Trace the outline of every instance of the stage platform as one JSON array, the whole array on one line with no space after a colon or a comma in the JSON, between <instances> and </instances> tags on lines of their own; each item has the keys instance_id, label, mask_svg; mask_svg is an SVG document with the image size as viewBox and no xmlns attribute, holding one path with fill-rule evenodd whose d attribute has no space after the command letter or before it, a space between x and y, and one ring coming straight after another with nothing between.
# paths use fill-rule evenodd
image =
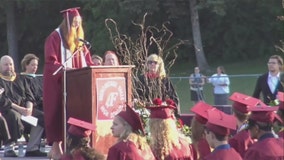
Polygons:
<instances>
[{"instance_id":1,"label":"stage platform","mask_svg":"<svg viewBox=\"0 0 284 160\"><path fill-rule=\"evenodd\" d=\"M0 154L0 160L49 160L49 158L47 157L4 157L4 151L3 147L1 147ZM47 153L50 151L51 147L52 146L48 146L46 145L45 147L40 150L43 151ZM15 150L18 155L18 150L16 146ZM26 145L24 145L24 150L26 147Z\"/></svg>"}]
</instances>

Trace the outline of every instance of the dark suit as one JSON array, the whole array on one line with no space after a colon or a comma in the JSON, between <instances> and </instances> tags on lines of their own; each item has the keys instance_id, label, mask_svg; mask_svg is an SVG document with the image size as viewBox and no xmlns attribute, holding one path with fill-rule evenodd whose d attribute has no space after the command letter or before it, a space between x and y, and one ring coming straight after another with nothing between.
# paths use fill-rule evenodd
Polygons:
<instances>
[{"instance_id":1,"label":"dark suit","mask_svg":"<svg viewBox=\"0 0 284 160\"><path fill-rule=\"evenodd\" d=\"M278 91L284 91L283 87L280 83L280 80L279 83L278 83L274 93L272 93L269 87L268 82L268 78L269 74L267 73L265 73L258 78L253 95L253 97L258 98L260 98L260 93L262 93L263 98L263 102L268 105L271 100L275 100Z\"/></svg>"}]
</instances>

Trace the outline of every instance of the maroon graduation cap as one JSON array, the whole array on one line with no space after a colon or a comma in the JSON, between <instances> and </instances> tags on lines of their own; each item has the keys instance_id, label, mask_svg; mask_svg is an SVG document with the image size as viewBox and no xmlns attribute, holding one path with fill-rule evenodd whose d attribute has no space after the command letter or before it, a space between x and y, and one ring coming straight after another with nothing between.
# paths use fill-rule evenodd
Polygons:
<instances>
[{"instance_id":1,"label":"maroon graduation cap","mask_svg":"<svg viewBox=\"0 0 284 160\"><path fill-rule=\"evenodd\" d=\"M157 98L153 100L153 104L152 104L145 107L150 110L150 118L166 119L174 117L173 116L173 110L176 109L176 105L174 101L168 98L164 104L161 99Z\"/></svg>"},{"instance_id":2,"label":"maroon graduation cap","mask_svg":"<svg viewBox=\"0 0 284 160\"><path fill-rule=\"evenodd\" d=\"M224 112L220 111L217 109L210 109L212 110L208 111L208 121L206 124L206 128L207 128L211 131L217 134L225 136L230 134L230 129L235 130L236 130L237 125L237 121L235 117L231 115L225 114Z\"/></svg>"},{"instance_id":3,"label":"maroon graduation cap","mask_svg":"<svg viewBox=\"0 0 284 160\"><path fill-rule=\"evenodd\" d=\"M202 124L206 124L206 123L208 120L208 110L210 110L214 108L215 107L213 107L210 105L202 101L200 101L194 105L190 110L195 113L195 119Z\"/></svg>"},{"instance_id":4,"label":"maroon graduation cap","mask_svg":"<svg viewBox=\"0 0 284 160\"><path fill-rule=\"evenodd\" d=\"M91 135L92 131L95 131L96 130L96 126L88 122L84 121L74 118L70 117L67 122L67 123L71 125L70 126L68 130L68 133L76 136L83 137L87 137Z\"/></svg>"},{"instance_id":5,"label":"maroon graduation cap","mask_svg":"<svg viewBox=\"0 0 284 160\"><path fill-rule=\"evenodd\" d=\"M126 106L126 110L119 113L117 115L122 118L132 127L133 131L133 132L145 134L144 131L143 124L142 126L142 121L138 113L135 112L132 108L127 105Z\"/></svg>"},{"instance_id":6,"label":"maroon graduation cap","mask_svg":"<svg viewBox=\"0 0 284 160\"><path fill-rule=\"evenodd\" d=\"M238 111L242 113L246 113L250 112L248 110L249 107L253 107L258 105L259 103L260 105L261 100L258 99L244 94L238 92L234 92L229 98L232 102L233 101L232 107Z\"/></svg>"},{"instance_id":7,"label":"maroon graduation cap","mask_svg":"<svg viewBox=\"0 0 284 160\"><path fill-rule=\"evenodd\" d=\"M80 9L80 7L73 7L75 8L71 8L64 10L63 10L59 13L62 13L64 18L67 20L68 33L70 30L70 25L71 25L70 23L73 19L75 16L80 16L78 9Z\"/></svg>"},{"instance_id":8,"label":"maroon graduation cap","mask_svg":"<svg viewBox=\"0 0 284 160\"><path fill-rule=\"evenodd\" d=\"M80 7L73 7L75 8L71 8L60 11L60 13L63 13L63 17L65 18L69 17L70 18L74 18L76 16L80 16L78 9L80 9Z\"/></svg>"},{"instance_id":9,"label":"maroon graduation cap","mask_svg":"<svg viewBox=\"0 0 284 160\"><path fill-rule=\"evenodd\" d=\"M278 109L278 107L269 107L265 105L262 106L254 107L249 108L249 109L251 112L250 119L251 119L255 121L269 123L273 123L275 121L276 115L275 111L279 110Z\"/></svg>"}]
</instances>

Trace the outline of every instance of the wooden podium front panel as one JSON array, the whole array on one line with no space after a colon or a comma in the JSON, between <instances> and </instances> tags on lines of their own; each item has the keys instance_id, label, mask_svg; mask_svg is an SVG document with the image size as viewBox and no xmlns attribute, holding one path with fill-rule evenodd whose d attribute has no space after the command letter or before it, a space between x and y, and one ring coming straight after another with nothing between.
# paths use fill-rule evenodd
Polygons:
<instances>
[{"instance_id":1,"label":"wooden podium front panel","mask_svg":"<svg viewBox=\"0 0 284 160\"><path fill-rule=\"evenodd\" d=\"M109 147L113 145L117 141L112 135L110 128L112 124L113 116L120 111L125 107L125 103L130 103L131 99L131 67L127 66L113 67L100 66L98 67L89 67L67 72L67 118L72 117L87 121L92 123L96 125L96 132L93 133L91 139L91 146L93 147L102 153L107 154ZM120 101L115 103L113 100L114 98Z\"/></svg>"},{"instance_id":2,"label":"wooden podium front panel","mask_svg":"<svg viewBox=\"0 0 284 160\"><path fill-rule=\"evenodd\" d=\"M67 92L67 118L72 117L80 119L88 122L92 122L92 114L89 114L93 112L92 95L92 73L88 70L75 70L77 71L69 72L67 74L67 86L66 84Z\"/></svg>"}]
</instances>

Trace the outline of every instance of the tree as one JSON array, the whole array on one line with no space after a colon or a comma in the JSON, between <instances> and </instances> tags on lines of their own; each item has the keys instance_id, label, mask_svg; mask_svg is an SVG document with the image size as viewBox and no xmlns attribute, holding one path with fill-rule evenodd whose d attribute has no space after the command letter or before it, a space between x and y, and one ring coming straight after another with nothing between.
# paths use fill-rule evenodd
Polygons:
<instances>
[{"instance_id":1,"label":"tree","mask_svg":"<svg viewBox=\"0 0 284 160\"><path fill-rule=\"evenodd\" d=\"M198 67L201 69L199 70L208 70L209 68L209 66L207 62L206 57L205 57L203 48L202 43L200 30L199 21L199 17L196 2L196 0L189 0L190 2L190 10L191 16L192 32L193 36L195 53Z\"/></svg>"},{"instance_id":2,"label":"tree","mask_svg":"<svg viewBox=\"0 0 284 160\"><path fill-rule=\"evenodd\" d=\"M16 27L17 26L15 20L15 1L11 0L6 0L4 4L5 7L5 11L7 16L6 20L7 24L7 32L8 50L8 54L12 57L13 57L14 62L15 66L15 69L17 69L19 65L18 51L18 45Z\"/></svg>"}]
</instances>

